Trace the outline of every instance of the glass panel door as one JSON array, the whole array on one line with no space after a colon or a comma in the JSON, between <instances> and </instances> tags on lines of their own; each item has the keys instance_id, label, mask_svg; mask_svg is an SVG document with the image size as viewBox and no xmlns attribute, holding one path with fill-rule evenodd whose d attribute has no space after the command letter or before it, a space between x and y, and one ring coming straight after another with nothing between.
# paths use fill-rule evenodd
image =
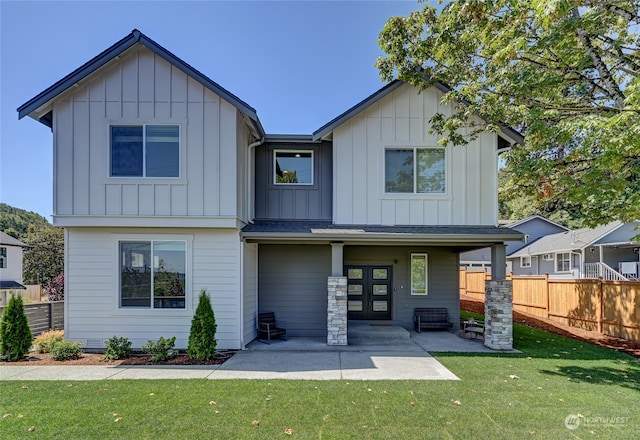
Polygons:
<instances>
[{"instance_id":1,"label":"glass panel door","mask_svg":"<svg viewBox=\"0 0 640 440\"><path fill-rule=\"evenodd\" d=\"M373 319L380 319L382 320L391 319L391 266L345 266L345 273L347 277L348 311L348 319L358 320Z\"/></svg>"}]
</instances>

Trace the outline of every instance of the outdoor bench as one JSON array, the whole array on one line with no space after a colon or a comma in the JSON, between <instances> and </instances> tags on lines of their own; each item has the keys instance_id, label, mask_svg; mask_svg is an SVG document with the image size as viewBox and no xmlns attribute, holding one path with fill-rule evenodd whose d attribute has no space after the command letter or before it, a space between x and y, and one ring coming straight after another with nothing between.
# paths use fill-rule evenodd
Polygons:
<instances>
[{"instance_id":1,"label":"outdoor bench","mask_svg":"<svg viewBox=\"0 0 640 440\"><path fill-rule=\"evenodd\" d=\"M454 326L448 317L448 312L447 308L414 308L414 325L417 332L420 333L422 329L445 329L450 330Z\"/></svg>"}]
</instances>

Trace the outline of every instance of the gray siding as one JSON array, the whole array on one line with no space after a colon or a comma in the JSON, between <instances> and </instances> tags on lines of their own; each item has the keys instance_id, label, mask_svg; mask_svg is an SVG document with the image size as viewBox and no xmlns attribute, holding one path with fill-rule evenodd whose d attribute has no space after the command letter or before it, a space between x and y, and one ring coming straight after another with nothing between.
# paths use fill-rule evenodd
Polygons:
<instances>
[{"instance_id":1,"label":"gray siding","mask_svg":"<svg viewBox=\"0 0 640 440\"><path fill-rule=\"evenodd\" d=\"M529 244L542 237L547 235L565 232L565 229L548 222L541 218L536 217L520 225L515 226L513 229L529 236L528 243ZM517 251L528 244L523 241L512 241L507 243L507 256Z\"/></svg>"},{"instance_id":2,"label":"gray siding","mask_svg":"<svg viewBox=\"0 0 640 440\"><path fill-rule=\"evenodd\" d=\"M258 273L257 269L258 263L258 244L243 243L243 302L243 342L245 345L257 337L257 326L256 321L258 302L257 304L258 284Z\"/></svg>"},{"instance_id":3,"label":"gray siding","mask_svg":"<svg viewBox=\"0 0 640 440\"><path fill-rule=\"evenodd\" d=\"M327 333L327 279L331 274L331 249L329 245L259 245L258 256L259 312L275 312L277 320L286 321L288 336L302 336L325 337Z\"/></svg>"},{"instance_id":4,"label":"gray siding","mask_svg":"<svg viewBox=\"0 0 640 440\"><path fill-rule=\"evenodd\" d=\"M640 229L634 229L640 225L640 222L631 222L633 223L628 223L621 226L612 232L596 242L596 244L619 243L625 243L631 241L636 236L640 235Z\"/></svg>"},{"instance_id":5,"label":"gray siding","mask_svg":"<svg viewBox=\"0 0 640 440\"><path fill-rule=\"evenodd\" d=\"M455 328L459 327L460 306L459 301L459 265L456 251L448 248L420 247L411 248L403 247L375 246L344 246L344 265L393 265L392 321L409 329L413 328L413 308L418 307L446 307ZM411 253L428 253L428 296L412 296L410 292L410 270L409 263Z\"/></svg>"},{"instance_id":6,"label":"gray siding","mask_svg":"<svg viewBox=\"0 0 640 440\"><path fill-rule=\"evenodd\" d=\"M255 219L317 220L332 220L332 158L331 143L324 142L319 144L268 143L255 149ZM292 150L312 150L314 155L314 181L312 186L286 186L274 184L273 156L275 149Z\"/></svg>"}]
</instances>

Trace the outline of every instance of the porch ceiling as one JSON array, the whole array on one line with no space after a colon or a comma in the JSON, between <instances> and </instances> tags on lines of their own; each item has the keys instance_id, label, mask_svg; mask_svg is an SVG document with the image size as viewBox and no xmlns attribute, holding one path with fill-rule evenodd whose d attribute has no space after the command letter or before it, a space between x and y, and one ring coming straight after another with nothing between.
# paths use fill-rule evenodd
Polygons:
<instances>
[{"instance_id":1,"label":"porch ceiling","mask_svg":"<svg viewBox=\"0 0 640 440\"><path fill-rule=\"evenodd\" d=\"M357 244L364 245L368 244L409 245L423 244L434 246L466 246L470 248L482 247L507 241L517 241L523 238L522 234L510 229L490 226L393 226L371 225L336 225L329 222L317 221L313 222L301 221L257 221L242 229L242 237L249 242L278 242L319 243L342 242L346 244Z\"/></svg>"}]
</instances>

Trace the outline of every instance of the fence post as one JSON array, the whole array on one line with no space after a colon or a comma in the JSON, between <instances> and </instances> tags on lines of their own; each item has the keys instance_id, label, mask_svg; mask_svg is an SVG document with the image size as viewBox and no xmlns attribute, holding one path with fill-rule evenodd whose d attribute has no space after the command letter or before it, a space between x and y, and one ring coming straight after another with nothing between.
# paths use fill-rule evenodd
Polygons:
<instances>
[{"instance_id":1,"label":"fence post","mask_svg":"<svg viewBox=\"0 0 640 440\"><path fill-rule=\"evenodd\" d=\"M546 310L546 318L549 319L550 317L550 312L549 283L549 274L545 274L545 288L546 306L545 304Z\"/></svg>"},{"instance_id":2,"label":"fence post","mask_svg":"<svg viewBox=\"0 0 640 440\"><path fill-rule=\"evenodd\" d=\"M603 332L602 324L603 312L603 282L601 279L597 281L598 285L597 300L597 309L596 314L597 326L597 330L601 335Z\"/></svg>"},{"instance_id":3,"label":"fence post","mask_svg":"<svg viewBox=\"0 0 640 440\"><path fill-rule=\"evenodd\" d=\"M53 304L52 302L48 302L48 323L49 329L53 329Z\"/></svg>"}]
</instances>

